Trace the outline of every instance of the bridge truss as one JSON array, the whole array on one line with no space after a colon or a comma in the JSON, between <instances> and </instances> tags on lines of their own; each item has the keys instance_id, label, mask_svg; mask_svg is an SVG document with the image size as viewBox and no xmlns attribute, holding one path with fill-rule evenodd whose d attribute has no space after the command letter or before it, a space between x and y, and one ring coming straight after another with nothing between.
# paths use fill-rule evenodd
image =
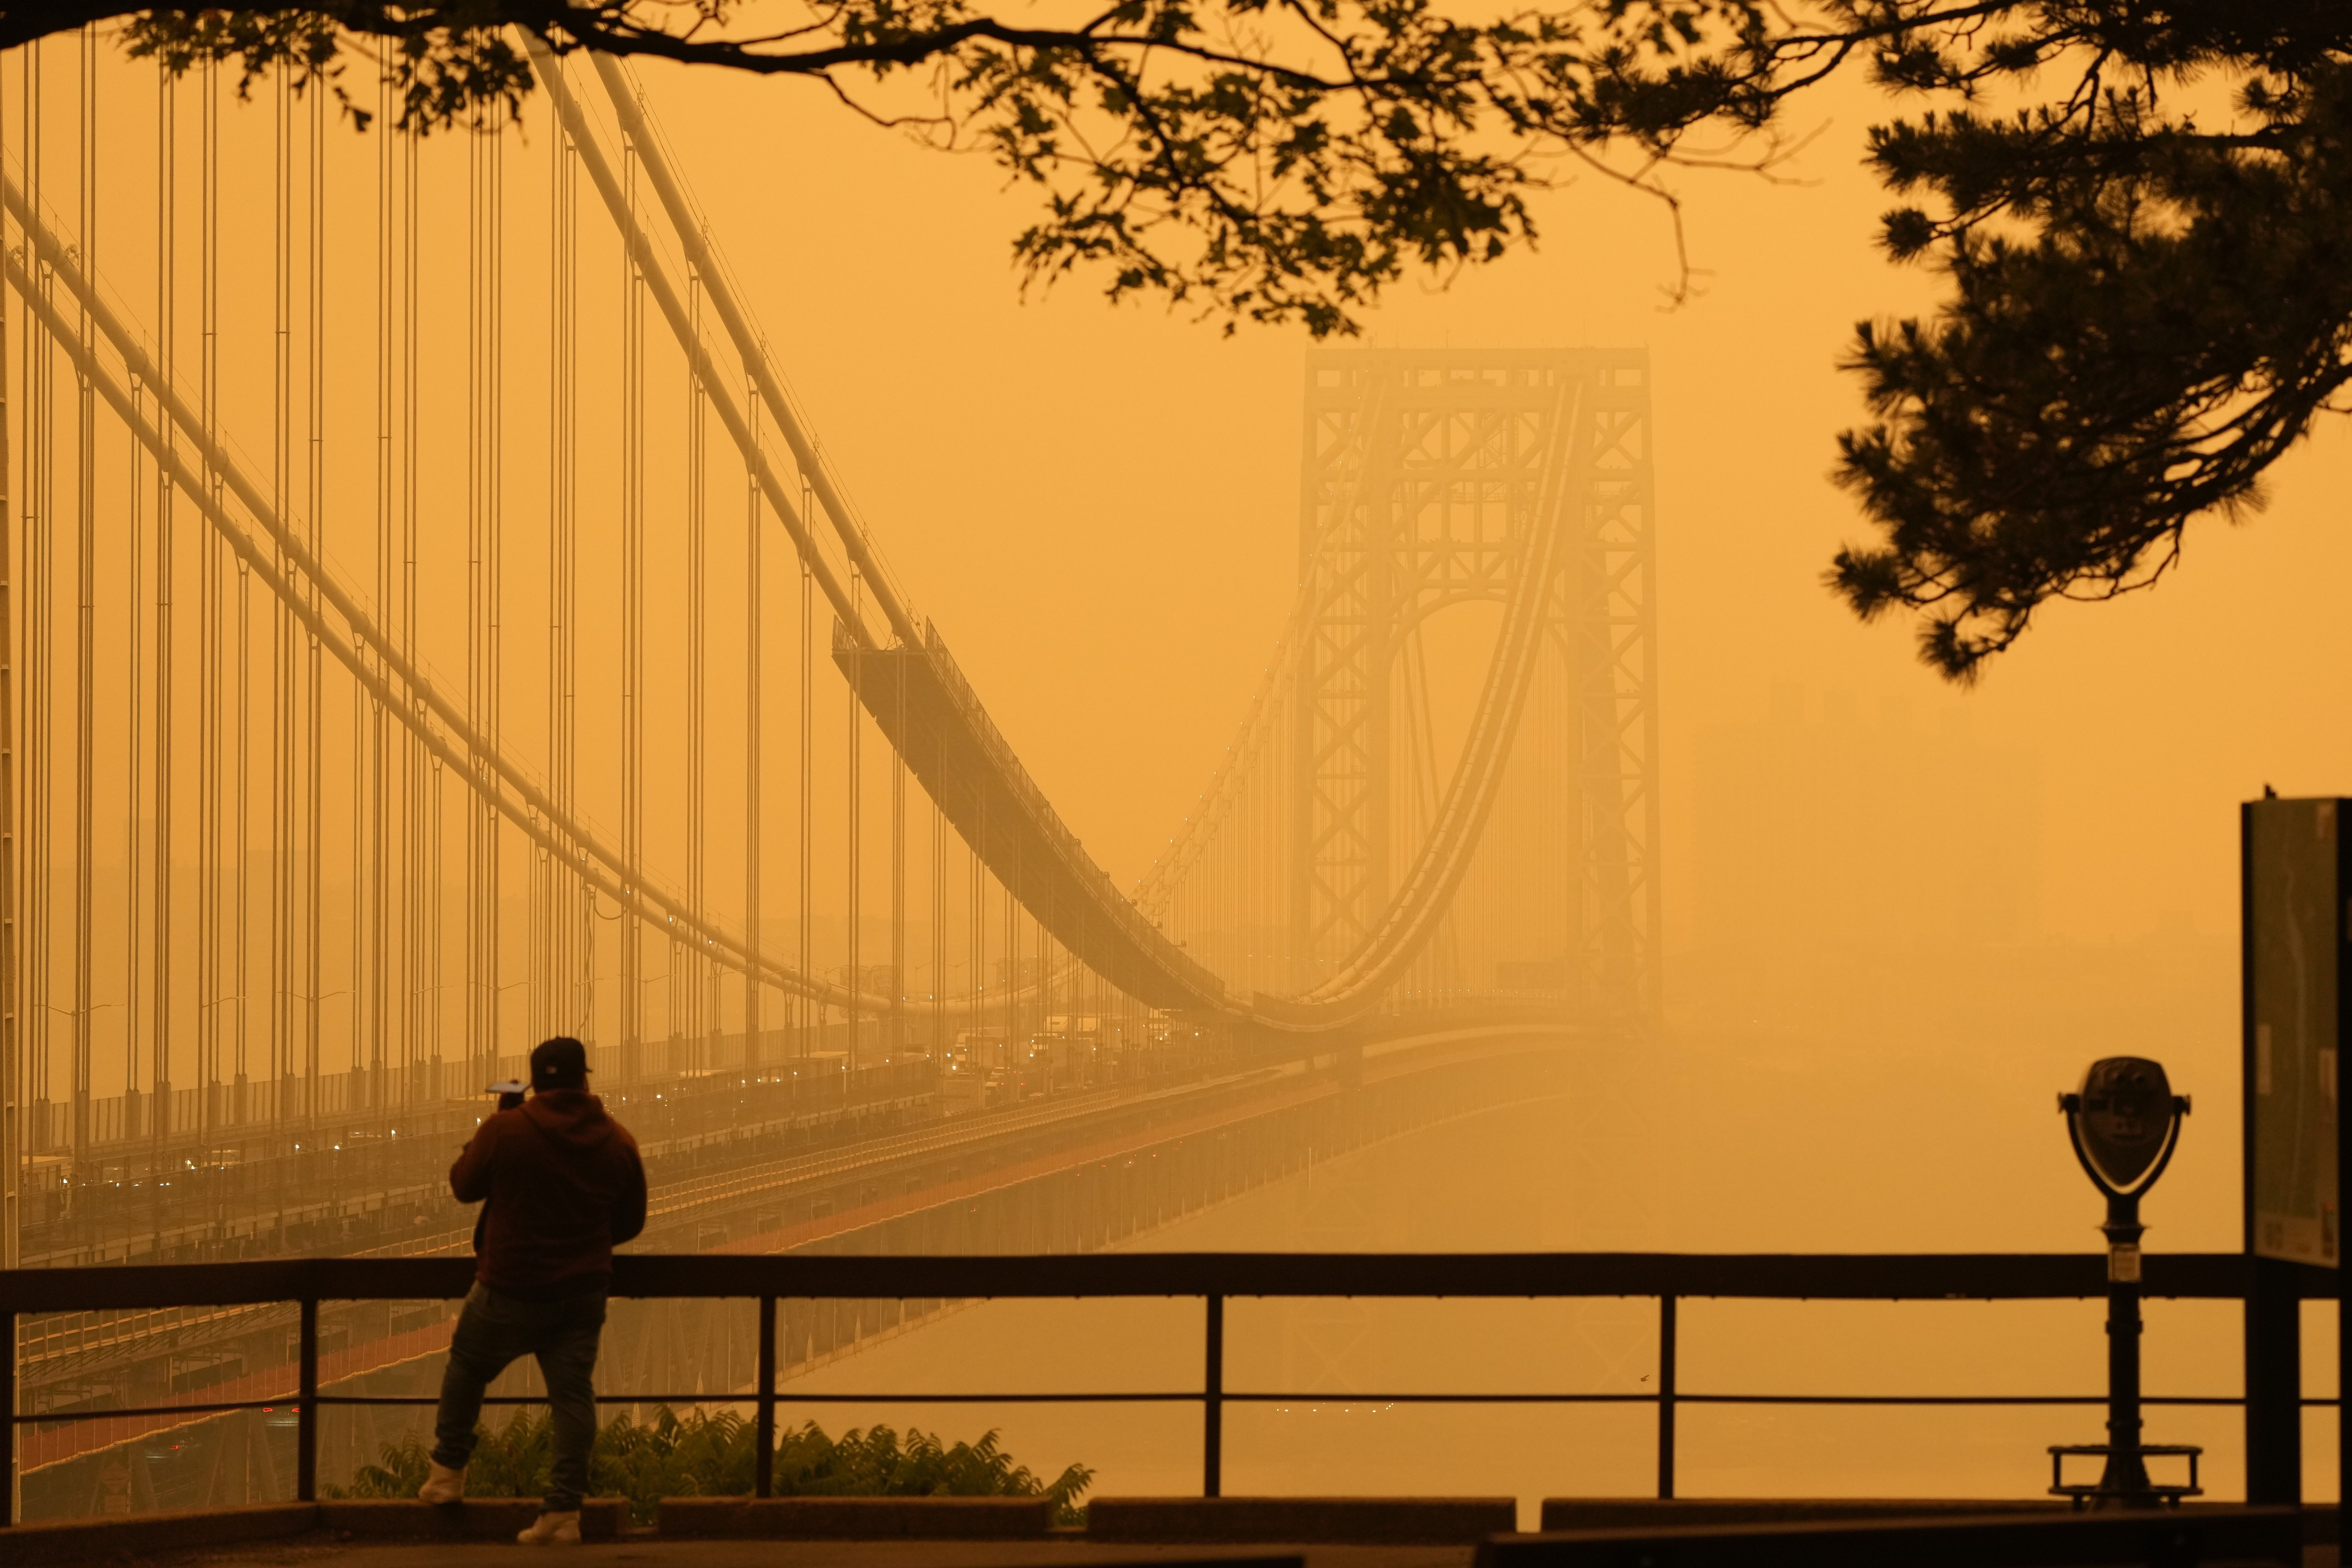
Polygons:
<instances>
[{"instance_id":1,"label":"bridge truss","mask_svg":"<svg viewBox=\"0 0 2352 1568\"><path fill-rule=\"evenodd\" d=\"M1658 1002L1656 832L1653 503L1646 354L1636 351L1392 351L1310 355L1304 402L1301 552L1307 609L1297 678L1290 914L1301 991L1321 994L1333 959L1350 962L1396 920L1391 906L1443 912L1451 900L1417 896L1413 880L1460 875L1430 851L1467 858L1477 829L1425 826L1436 775L1423 625L1457 605L1486 601L1512 606L1488 682L1553 673L1522 733L1503 713L1473 735L1455 773L1463 812L1497 797L1497 783L1479 775L1512 761L1552 770L1557 822L1512 840L1531 875L1559 879L1556 898L1516 900L1521 913L1558 919L1549 952L1521 961L1521 977L1570 994L1602 1017L1647 1017Z\"/></svg>"},{"instance_id":2,"label":"bridge truss","mask_svg":"<svg viewBox=\"0 0 2352 1568\"><path fill-rule=\"evenodd\" d=\"M0 59L8 448L0 546L0 1083L5 1083L6 1262L27 1227L106 1208L124 1256L215 1256L235 1227L163 1222L173 1175L388 1136L514 1068L530 1039L563 1031L589 1039L610 1093L672 1096L1047 1054L1054 1074L1115 1076L1154 1053L1329 1043L1372 1010L1509 992L1593 1023L1641 1029L1657 1008L1656 807L1647 383L1639 353L1318 353L1308 361L1300 597L1234 745L1169 849L1131 890L1096 863L1023 766L849 500L634 79L609 58L536 57L555 132L527 145L505 123L430 139L395 131L388 82L363 134L282 83L163 78L86 32ZM1472 605L1492 623L1467 695L1432 687L1427 630Z\"/></svg>"},{"instance_id":3,"label":"bridge truss","mask_svg":"<svg viewBox=\"0 0 2352 1568\"><path fill-rule=\"evenodd\" d=\"M1517 991L1554 996L1583 1021L1645 1031L1660 1009L1654 511L1647 354L1630 350L1325 351L1308 356L1303 398L1299 590L1273 662L1213 785L1145 883L1139 899L1263 987L1258 1011L1310 1024L1404 992ZM1474 702L1457 702L1450 736L1430 646L1446 621L1488 610Z\"/></svg>"}]
</instances>

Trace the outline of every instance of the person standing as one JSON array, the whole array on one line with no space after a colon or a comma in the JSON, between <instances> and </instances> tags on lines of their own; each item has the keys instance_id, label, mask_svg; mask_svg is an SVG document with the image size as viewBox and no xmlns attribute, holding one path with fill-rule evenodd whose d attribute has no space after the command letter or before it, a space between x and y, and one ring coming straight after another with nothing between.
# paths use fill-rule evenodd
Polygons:
<instances>
[{"instance_id":1,"label":"person standing","mask_svg":"<svg viewBox=\"0 0 2352 1568\"><path fill-rule=\"evenodd\" d=\"M541 1043L530 1054L530 1099L487 1118L450 1170L450 1187L458 1202L488 1204L477 1233L478 1273L455 1329L440 1394L430 1473L418 1496L431 1504L460 1501L486 1387L523 1354L535 1355L547 1388L552 1428L551 1476L541 1516L517 1537L524 1544L576 1544L596 1421L593 1378L610 1286L613 1247L641 1234L646 1218L646 1184L636 1142L587 1089L586 1050L577 1039L558 1037Z\"/></svg>"}]
</instances>

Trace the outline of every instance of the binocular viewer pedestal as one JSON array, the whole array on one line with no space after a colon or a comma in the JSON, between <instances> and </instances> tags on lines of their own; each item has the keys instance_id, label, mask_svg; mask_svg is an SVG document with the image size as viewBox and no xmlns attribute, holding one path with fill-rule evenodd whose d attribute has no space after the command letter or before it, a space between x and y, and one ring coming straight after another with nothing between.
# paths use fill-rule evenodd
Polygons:
<instances>
[{"instance_id":1,"label":"binocular viewer pedestal","mask_svg":"<svg viewBox=\"0 0 2352 1568\"><path fill-rule=\"evenodd\" d=\"M2191 1109L2188 1098L2173 1095L2161 1065L2145 1058L2112 1058L2093 1063L2078 1092L2059 1096L2076 1158L2107 1201L2106 1221L2101 1227L2108 1244L2108 1441L2103 1445L2052 1445L2053 1494L2071 1499L2077 1509L2176 1507L2183 1498L2201 1495L2199 1473L2201 1448L2188 1445L2151 1445L2141 1442L2141 1291L2139 1200L2161 1175L2177 1146L2181 1121ZM2186 1482L2154 1482L2147 1470L2149 1457L2186 1458L2189 1468ZM2096 1483L2067 1482L2063 1472L2068 1457L2101 1457L2103 1471Z\"/></svg>"}]
</instances>

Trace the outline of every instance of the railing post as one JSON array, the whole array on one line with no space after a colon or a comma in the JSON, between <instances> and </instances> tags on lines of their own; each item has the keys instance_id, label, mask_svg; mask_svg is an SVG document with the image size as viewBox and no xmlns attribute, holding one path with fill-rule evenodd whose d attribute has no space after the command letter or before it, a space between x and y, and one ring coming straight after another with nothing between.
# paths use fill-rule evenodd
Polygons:
<instances>
[{"instance_id":1,"label":"railing post","mask_svg":"<svg viewBox=\"0 0 2352 1568\"><path fill-rule=\"evenodd\" d=\"M1222 1494L1222 1424L1224 1297L1213 1292L1206 1297L1206 1343L1203 1421L1203 1497L1214 1498Z\"/></svg>"},{"instance_id":2,"label":"railing post","mask_svg":"<svg viewBox=\"0 0 2352 1568\"><path fill-rule=\"evenodd\" d=\"M6 1487L6 1496L0 1499L0 1527L14 1525L17 1500L16 1440L17 1406L16 1374L18 1352L16 1312L12 1310L0 1310L0 1486Z\"/></svg>"},{"instance_id":3,"label":"railing post","mask_svg":"<svg viewBox=\"0 0 2352 1568\"><path fill-rule=\"evenodd\" d=\"M1662 1500L1672 1500L1675 1495L1675 1436L1677 1344L1677 1297L1663 1293L1659 1299L1660 1311L1657 1380L1657 1496Z\"/></svg>"},{"instance_id":4,"label":"railing post","mask_svg":"<svg viewBox=\"0 0 2352 1568\"><path fill-rule=\"evenodd\" d=\"M306 1502L317 1501L318 1410L318 1327L319 1301L315 1299L304 1299L299 1304L299 1324L298 1337L298 1500Z\"/></svg>"},{"instance_id":5,"label":"railing post","mask_svg":"<svg viewBox=\"0 0 2352 1568\"><path fill-rule=\"evenodd\" d=\"M757 1389L755 1426L755 1496L764 1499L772 1495L775 1436L775 1367L776 1297L765 1294L759 1299L759 1329Z\"/></svg>"},{"instance_id":6,"label":"railing post","mask_svg":"<svg viewBox=\"0 0 2352 1568\"><path fill-rule=\"evenodd\" d=\"M2298 1505L2302 1502L2300 1299L2289 1264L2270 1258L2248 1257L2243 1321L2247 1501L2253 1504Z\"/></svg>"}]
</instances>

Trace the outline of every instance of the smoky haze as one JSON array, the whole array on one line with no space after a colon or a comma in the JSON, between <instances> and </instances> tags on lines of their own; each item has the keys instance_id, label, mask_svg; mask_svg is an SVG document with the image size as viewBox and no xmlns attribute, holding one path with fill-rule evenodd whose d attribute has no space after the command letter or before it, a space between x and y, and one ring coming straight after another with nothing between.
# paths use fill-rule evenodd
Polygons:
<instances>
[{"instance_id":1,"label":"smoky haze","mask_svg":"<svg viewBox=\"0 0 2352 1568\"><path fill-rule=\"evenodd\" d=\"M1856 322L1927 309L1935 279L1886 265L1874 242L1885 195L1858 161L1877 100L1834 83L1809 106L1819 131L1777 180L1678 175L1693 291L1678 304L1675 220L1654 200L1593 177L1536 199L1540 248L1450 278L1406 282L1361 319L1371 349L1645 349L1654 465L1664 1031L1612 1084L1621 1120L1595 1121L1589 1082L1334 1160L1321 1198L1305 1175L1130 1243L1178 1249L2089 1250L2096 1214L2050 1104L2098 1056L2156 1056L2198 1109L2151 1209L2151 1249L2238 1247L2237 801L2261 793L2333 794L2352 781L2338 591L2352 565L2341 513L2352 448L2333 422L2278 467L2264 512L2193 527L2179 571L2117 604L2056 605L1966 691L1923 668L1905 624L1858 625L1821 576L1863 521L1827 477L1858 385L1836 368ZM214 129L195 79L161 97L151 68L99 62L94 221L77 181L73 45L51 45L37 117L15 61L4 75L11 177L40 140L38 197L145 333L169 310L173 374L391 635L532 774L730 935L844 981L893 962L893 879L908 889L900 1055L935 1054L996 1017L929 1012L932 997L1020 988L1028 1026L1121 1007L982 881L914 784L895 870L890 752L833 667L831 617L715 420L695 436L685 356L631 289L609 218L562 149L545 95L497 140L392 141L223 91ZM1058 815L1122 889L1142 883L1202 796L1267 667L1299 583L1303 334L1105 300L1084 273L1024 297L1008 253L1034 201L978 157L942 155L845 113L822 90L647 63L637 78L856 515ZM312 657L272 609L108 416L81 450L71 372L9 311L25 748L29 1097L53 1110L85 1096L515 1057L540 1033L575 1028L598 1047L744 1029L743 986L685 943L653 940L624 966L618 906L551 892L546 858L501 827L494 893L470 913L457 898L485 818L333 669L284 745L318 748L320 805L277 805L269 681ZM978 1365L1117 1364L1135 1344L1188 1365L1190 1331L1044 1309L973 1310L810 1375L908 1393ZM1551 854L1519 779L1490 827L1441 985L1475 989L1559 951L1558 910L1511 878ZM1894 1377L1921 1319L1757 1312L1726 1325L1701 1378L1752 1385ZM1695 1437L1695 1472L1717 1490L1927 1489L1937 1474L1881 1463L1878 1438L1758 1420ZM988 1411L1040 1469L1092 1458L1128 1490L1187 1485L1146 1423ZM2036 1387L2091 1385L2096 1322L2052 1311L1932 1331ZM1499 613L1482 604L1431 624L1429 750L1443 771L1462 750ZM1268 1485L1311 1490L1360 1460L1397 1489L1493 1489L1393 1465L1382 1428L1353 1416L1327 1459L1266 1460ZM2163 1376L2206 1393L2232 1375L2235 1326L2185 1309L2154 1317ZM2056 1422L1969 1426L1961 1490L2031 1489ZM1653 1330L1602 1314L1515 1326L1579 1340L1545 1375L1630 1378ZM1517 1491L1641 1489L1640 1442L1602 1423L1563 1443L1591 1485L1512 1471ZM317 831L318 913L306 937L272 926L270 843ZM78 846L78 529L91 538L89 847ZM1428 1325L1361 1326L1357 1381L1432 1371ZM1258 928L1199 918L1194 955L1258 988ZM752 599L762 605L761 789L744 731ZM1339 1331L1286 1320L1265 1329L1271 1379ZM550 358L567 341L581 399L569 437L549 412ZM283 134L291 226L286 289L270 258ZM503 358L487 355L479 268L501 278ZM571 180L578 251L551 254L551 205ZM2220 1487L2231 1484L2229 1422L2200 1415ZM814 1015L771 985L761 1027L797 1028ZM787 1054L867 1048L818 1028L782 1041ZM1469 1418L1410 1429L1444 1448L1471 1440ZM456 1234L460 1215L436 1197L417 1236ZM632 724L646 763L633 784L619 763ZM626 603L621 562L635 549L644 597ZM845 837L862 820L856 910ZM498 188L503 255L480 238ZM642 354L643 404L617 390Z\"/></svg>"}]
</instances>

